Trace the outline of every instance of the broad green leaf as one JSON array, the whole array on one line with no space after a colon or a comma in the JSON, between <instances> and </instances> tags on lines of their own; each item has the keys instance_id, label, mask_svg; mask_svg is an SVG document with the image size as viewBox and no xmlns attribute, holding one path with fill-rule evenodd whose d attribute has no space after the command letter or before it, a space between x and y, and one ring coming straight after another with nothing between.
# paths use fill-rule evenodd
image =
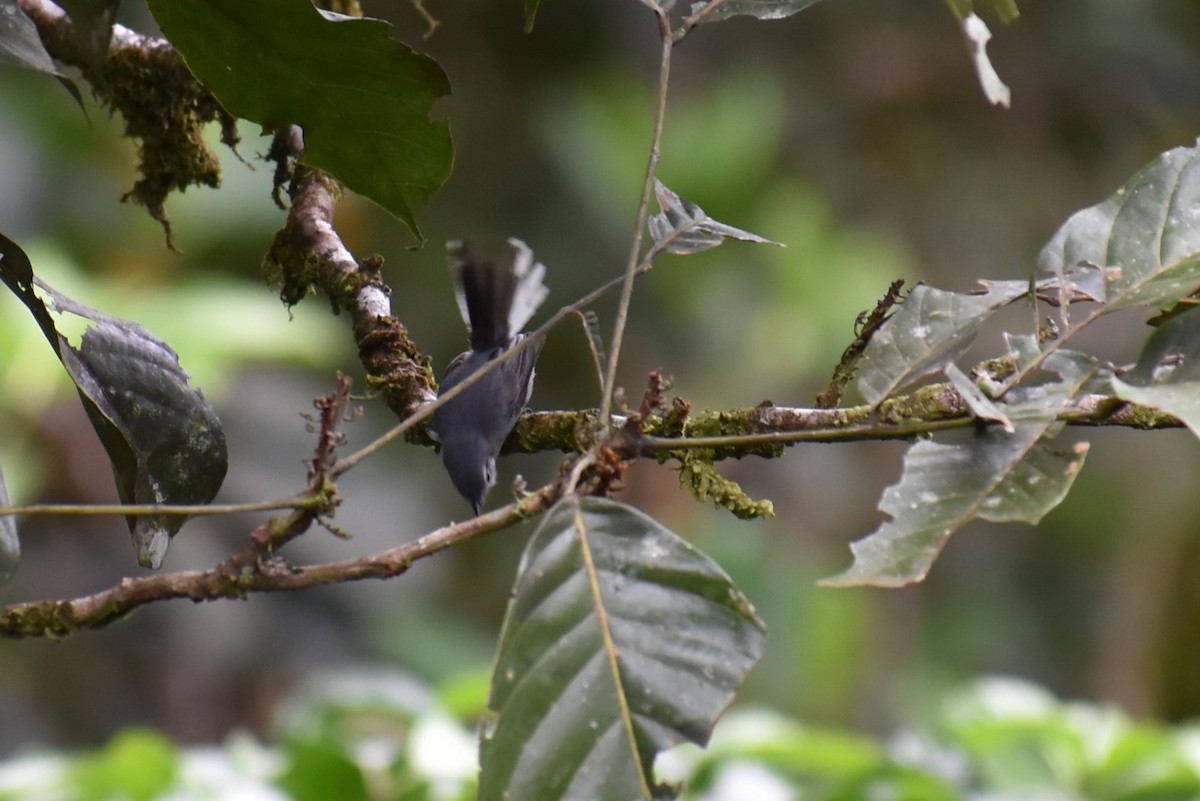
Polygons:
<instances>
[{"instance_id":1,"label":"broad green leaf","mask_svg":"<svg viewBox=\"0 0 1200 801\"><path fill-rule=\"evenodd\" d=\"M986 319L999 308L1028 293L1029 283L1021 281L1002 281L986 284L983 292L975 294L953 293L922 285L913 289L898 309L870 339L860 365L858 387L865 400L874 407L895 391L941 369L967 350Z\"/></svg>"},{"instance_id":2,"label":"broad green leaf","mask_svg":"<svg viewBox=\"0 0 1200 801\"><path fill-rule=\"evenodd\" d=\"M648 220L648 226L656 246L670 253L685 255L699 252L721 245L727 236L756 243L782 245L747 231L714 220L697 205L681 198L656 179L656 195L661 211Z\"/></svg>"},{"instance_id":3,"label":"broad green leaf","mask_svg":"<svg viewBox=\"0 0 1200 801\"><path fill-rule=\"evenodd\" d=\"M20 545L15 518L10 515L0 516L0 586L4 585L16 571L20 557ZM10 506L10 501L3 473L2 467L0 467L0 506Z\"/></svg>"},{"instance_id":4,"label":"broad green leaf","mask_svg":"<svg viewBox=\"0 0 1200 801\"><path fill-rule=\"evenodd\" d=\"M496 717L481 739L480 799L592 801L650 799L656 791L652 767L657 752L682 741L705 744L717 719L763 651L764 628L751 605L716 564L668 529L633 508L608 500L590 498L560 502L546 517L525 550L501 635L489 706Z\"/></svg>"},{"instance_id":5,"label":"broad green leaf","mask_svg":"<svg viewBox=\"0 0 1200 801\"><path fill-rule=\"evenodd\" d=\"M692 15L691 20L697 23L721 21L737 15L750 16L762 20L774 20L786 18L816 4L819 0L707 0L700 2L693 2L691 7Z\"/></svg>"},{"instance_id":6,"label":"broad green leaf","mask_svg":"<svg viewBox=\"0 0 1200 801\"><path fill-rule=\"evenodd\" d=\"M996 404L1016 430L1011 434L993 426L983 430L966 443L945 444L927 440L916 443L906 454L900 483L885 489L879 508L891 518L868 536L851 544L855 562L842 574L820 582L825 586L901 586L922 580L951 536L974 518L995 522L1025 522L1034 524L1061 502L1070 489L1087 453L1088 443L1078 443L1066 448L1051 448L1043 440L1054 430L1057 412L1092 379L1096 367L1087 356L1059 351L1046 360L1046 368L1062 374L1062 382L1014 389L1014 404Z\"/></svg>"},{"instance_id":7,"label":"broad green leaf","mask_svg":"<svg viewBox=\"0 0 1200 801\"><path fill-rule=\"evenodd\" d=\"M1042 250L1038 263L1039 269L1060 276L1076 265L1089 264L1104 268L1108 309L1142 305L1170 306L1200 287L1200 146L1175 148L1161 155L1106 201L1072 215Z\"/></svg>"},{"instance_id":8,"label":"broad green leaf","mask_svg":"<svg viewBox=\"0 0 1200 801\"><path fill-rule=\"evenodd\" d=\"M1200 310L1193 309L1169 319L1157 328L1148 341L1135 366L1122 379L1112 378L1113 393L1123 400L1154 408L1179 418L1196 436L1200 436Z\"/></svg>"},{"instance_id":9,"label":"broad green leaf","mask_svg":"<svg viewBox=\"0 0 1200 801\"><path fill-rule=\"evenodd\" d=\"M377 19L351 18L318 11L306 0L151 0L150 8L169 40L182 54L193 73L207 85L230 112L272 130L294 123L303 129L305 149L301 161L331 173L346 186L378 203L418 233L415 215L448 176L454 159L448 125L428 119L434 101L450 92L446 75L436 62L387 37L391 25Z\"/></svg>"},{"instance_id":10,"label":"broad green leaf","mask_svg":"<svg viewBox=\"0 0 1200 801\"><path fill-rule=\"evenodd\" d=\"M216 414L198 390L191 388L174 350L135 323L112 317L75 302L35 279L27 256L15 243L0 234L0 278L29 309L76 386L87 413L112 462L119 497L125 504L200 504L210 502L221 486L227 467L226 439ZM144 515L127 517L140 565L157 569L161 565L171 538L188 519L180 515ZM74 314L91 322L77 349L60 334L50 310ZM44 301L34 289L35 283L50 300Z\"/></svg>"}]
</instances>

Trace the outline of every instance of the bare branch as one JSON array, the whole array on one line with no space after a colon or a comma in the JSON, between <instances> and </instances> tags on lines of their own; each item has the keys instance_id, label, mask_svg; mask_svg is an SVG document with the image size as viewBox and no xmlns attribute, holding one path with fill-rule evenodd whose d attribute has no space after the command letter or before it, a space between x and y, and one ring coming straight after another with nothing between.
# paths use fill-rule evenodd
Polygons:
<instances>
[{"instance_id":1,"label":"bare branch","mask_svg":"<svg viewBox=\"0 0 1200 801\"><path fill-rule=\"evenodd\" d=\"M564 493L561 485L553 485L486 515L440 528L414 541L382 553L351 560L307 566L291 566L282 561L260 559L252 547L210 570L178 572L127 580L93 595L71 600L51 600L15 604L0 610L0 637L16 638L39 636L62 637L81 630L101 628L124 617L140 607L153 602L185 598L198 602L225 598L240 599L251 593L305 590L316 586L368 579L386 579L405 573L414 561L479 536L511 526L549 508ZM257 539L299 534L312 523L316 515L312 510L300 510L268 524L275 533Z\"/></svg>"}]
</instances>

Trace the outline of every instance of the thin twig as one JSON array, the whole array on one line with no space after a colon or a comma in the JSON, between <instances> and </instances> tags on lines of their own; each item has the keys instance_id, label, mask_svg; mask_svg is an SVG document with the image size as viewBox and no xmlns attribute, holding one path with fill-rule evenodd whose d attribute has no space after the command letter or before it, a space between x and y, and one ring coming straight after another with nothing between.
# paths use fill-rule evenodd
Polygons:
<instances>
[{"instance_id":1,"label":"thin twig","mask_svg":"<svg viewBox=\"0 0 1200 801\"><path fill-rule=\"evenodd\" d=\"M246 565L231 561L209 570L177 572L127 580L93 595L75 599L38 601L11 605L0 610L0 637L65 636L80 630L100 628L126 616L141 606L158 601L186 598L196 602L229 598L242 598L253 592L293 591L329 584L366 579L387 579L405 572L414 561L479 536L509 527L547 509L564 493L561 485L551 485L514 503L468 521L448 525L394 549L356 559L306 566L292 566L275 560L253 561Z\"/></svg>"},{"instance_id":2,"label":"thin twig","mask_svg":"<svg viewBox=\"0 0 1200 801\"><path fill-rule=\"evenodd\" d=\"M314 497L307 495L301 495L281 499L234 504L190 505L136 505L102 504L46 504L0 507L0 516L15 515L70 516L91 515L97 516L120 515L139 516L173 514L182 514L192 516L208 516L302 508L314 502Z\"/></svg>"},{"instance_id":3,"label":"thin twig","mask_svg":"<svg viewBox=\"0 0 1200 801\"><path fill-rule=\"evenodd\" d=\"M649 157L640 200L634 226L633 236L614 323L598 421L602 440L611 429L611 410L618 363L631 300L634 280L642 263L639 255L660 156L661 140L665 117L672 51L674 42L668 17L661 9L656 9L662 42L658 84L658 95Z\"/></svg>"}]
</instances>

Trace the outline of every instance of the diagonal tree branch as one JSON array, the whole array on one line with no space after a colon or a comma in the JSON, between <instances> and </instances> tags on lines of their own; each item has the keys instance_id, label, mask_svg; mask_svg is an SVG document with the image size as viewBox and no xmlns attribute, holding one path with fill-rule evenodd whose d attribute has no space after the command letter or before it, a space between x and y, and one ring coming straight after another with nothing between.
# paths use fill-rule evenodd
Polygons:
<instances>
[{"instance_id":1,"label":"diagonal tree branch","mask_svg":"<svg viewBox=\"0 0 1200 801\"><path fill-rule=\"evenodd\" d=\"M386 579L405 573L414 561L484 534L507 528L547 509L563 494L562 486L552 485L515 503L470 520L445 526L397 548L352 560L297 567L277 559L245 559L241 553L208 570L170 573L123 581L109 589L78 599L38 601L11 605L0 611L0 637L15 638L39 636L63 637L81 630L100 628L118 620L149 603L184 598L197 602L224 599L241 599L254 592L297 591L328 584L367 579ZM282 535L300 533L312 523L316 515L312 510L300 510L265 524Z\"/></svg>"}]
</instances>

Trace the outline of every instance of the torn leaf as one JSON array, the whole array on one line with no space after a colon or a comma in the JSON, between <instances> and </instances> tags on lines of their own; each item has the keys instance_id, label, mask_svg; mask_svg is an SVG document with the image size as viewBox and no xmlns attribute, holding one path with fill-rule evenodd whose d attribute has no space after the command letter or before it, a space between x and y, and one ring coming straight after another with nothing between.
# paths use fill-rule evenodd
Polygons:
<instances>
[{"instance_id":1,"label":"torn leaf","mask_svg":"<svg viewBox=\"0 0 1200 801\"><path fill-rule=\"evenodd\" d=\"M188 386L188 377L172 348L135 323L110 316L73 301L34 278L29 258L15 243L0 234L0 278L29 309L74 382L87 413L112 462L119 497L125 505L206 504L218 493L227 468L226 442L219 419L200 391ZM160 568L170 540L188 518L181 515L127 516L139 563L146 567ZM50 311L74 314L91 322L76 349L60 334ZM35 284L49 299L44 302L34 288Z\"/></svg>"},{"instance_id":2,"label":"torn leaf","mask_svg":"<svg viewBox=\"0 0 1200 801\"><path fill-rule=\"evenodd\" d=\"M674 254L685 255L699 252L721 245L726 237L731 237L745 241L782 246L782 244L712 219L697 204L684 200L656 179L655 184L656 195L661 211L648 220L649 229L657 248Z\"/></svg>"},{"instance_id":3,"label":"torn leaf","mask_svg":"<svg viewBox=\"0 0 1200 801\"><path fill-rule=\"evenodd\" d=\"M917 442L906 454L900 482L886 489L878 508L891 518L869 535L851 544L854 562L844 573L820 582L825 586L901 586L922 580L952 535L972 520L1036 523L1065 498L1080 470L1089 447L1084 441L1060 449L1045 442L1061 428L1056 416L1076 395L1092 386L1099 368L1097 361L1081 353L1059 351L1046 358L1045 367L1060 378L1040 385L1016 387L1010 394L1015 402L998 406L1015 427L1011 435L994 426L982 430L966 443Z\"/></svg>"},{"instance_id":4,"label":"torn leaf","mask_svg":"<svg viewBox=\"0 0 1200 801\"><path fill-rule=\"evenodd\" d=\"M986 98L992 104L1010 108L1011 92L1008 86L1003 83L991 62L986 50L987 44L992 35L986 24L978 15L971 13L963 21L963 30L972 48L972 55L978 77Z\"/></svg>"}]
</instances>

